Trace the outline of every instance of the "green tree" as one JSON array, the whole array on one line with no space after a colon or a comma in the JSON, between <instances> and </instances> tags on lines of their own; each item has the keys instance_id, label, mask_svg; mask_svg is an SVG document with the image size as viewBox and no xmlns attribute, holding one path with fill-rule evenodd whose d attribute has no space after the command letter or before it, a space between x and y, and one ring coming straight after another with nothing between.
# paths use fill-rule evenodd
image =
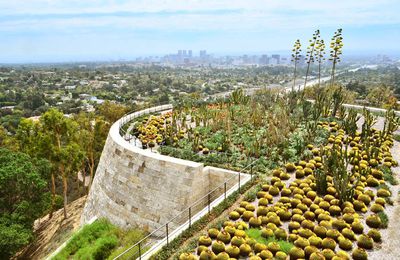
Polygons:
<instances>
[{"instance_id":1,"label":"green tree","mask_svg":"<svg viewBox=\"0 0 400 260\"><path fill-rule=\"evenodd\" d=\"M44 177L48 174L48 170L50 166L48 161L42 160L38 161L23 153L12 151L4 148L0 148L0 242L0 259L7 259L32 239L32 226L35 219L42 215L46 208L49 195L46 191L47 184Z\"/></svg>"},{"instance_id":2,"label":"green tree","mask_svg":"<svg viewBox=\"0 0 400 260\"><path fill-rule=\"evenodd\" d=\"M83 151L85 151L85 158L84 162L81 167L84 173L88 167L90 175L90 181L89 188L90 190L90 185L93 179L95 170L99 161L102 151L109 129L110 124L102 119L102 117L97 116L93 113L89 113L81 112L75 118L79 128L79 135L81 140L80 144Z\"/></svg>"},{"instance_id":3,"label":"green tree","mask_svg":"<svg viewBox=\"0 0 400 260\"><path fill-rule=\"evenodd\" d=\"M67 213L66 208L68 201L67 197L68 185L68 176L78 170L79 160L82 160L84 154L79 145L78 146L79 141L77 124L72 120L64 116L61 112L56 109L51 109L40 117L40 123L42 124L41 133L42 141L42 147L46 149L47 153L46 159L48 157L53 166L53 170L51 174L53 199L52 197L52 208L54 207L55 189L55 174L57 173L61 176L63 185L64 207L64 217L67 218Z\"/></svg>"},{"instance_id":4,"label":"green tree","mask_svg":"<svg viewBox=\"0 0 400 260\"><path fill-rule=\"evenodd\" d=\"M98 107L98 113L102 116L103 116L106 121L110 123L113 123L119 119L125 114L128 112L128 108L126 106L112 102L108 101L106 101Z\"/></svg>"},{"instance_id":5,"label":"green tree","mask_svg":"<svg viewBox=\"0 0 400 260\"><path fill-rule=\"evenodd\" d=\"M378 87L373 87L369 92L366 98L367 98L368 102L372 104L374 106L381 107L385 106L388 107L392 107L396 105L397 99L395 98L393 90L387 86L380 86Z\"/></svg>"}]
</instances>

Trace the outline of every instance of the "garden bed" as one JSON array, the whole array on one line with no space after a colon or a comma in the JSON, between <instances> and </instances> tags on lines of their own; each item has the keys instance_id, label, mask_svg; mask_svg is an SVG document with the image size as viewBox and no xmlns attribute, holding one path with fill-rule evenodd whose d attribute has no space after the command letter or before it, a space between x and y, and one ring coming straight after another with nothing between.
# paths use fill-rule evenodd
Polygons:
<instances>
[{"instance_id":1,"label":"garden bed","mask_svg":"<svg viewBox=\"0 0 400 260\"><path fill-rule=\"evenodd\" d=\"M391 186L388 175L392 175L391 169L398 165L389 151L393 144L391 135L383 137L382 132L371 129L371 136L365 137L363 132L356 132L352 138L335 123L321 122L319 127L328 128L332 135L326 140L330 143L321 149L308 146L314 157L292 164L287 164L285 169L275 169L270 184L264 184L255 201L242 201L240 206L231 212L221 228L209 229L207 233L199 237L196 251L181 254L180 259L224 259L235 258L268 259L273 257L279 259L299 259L303 258L318 259L367 259L369 254L377 256L373 250L379 250L388 238L380 231L387 227L387 215L393 208ZM376 154L371 152L370 142L377 150ZM326 185L325 189L320 188Z\"/></svg>"}]
</instances>

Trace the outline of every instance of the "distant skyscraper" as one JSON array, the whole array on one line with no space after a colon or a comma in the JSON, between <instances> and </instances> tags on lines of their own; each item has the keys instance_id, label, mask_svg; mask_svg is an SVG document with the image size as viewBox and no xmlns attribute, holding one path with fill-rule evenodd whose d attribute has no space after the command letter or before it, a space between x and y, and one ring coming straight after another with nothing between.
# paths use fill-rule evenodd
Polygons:
<instances>
[{"instance_id":1,"label":"distant skyscraper","mask_svg":"<svg viewBox=\"0 0 400 260\"><path fill-rule=\"evenodd\" d=\"M206 50L200 50L200 57L203 58L207 56Z\"/></svg>"},{"instance_id":2,"label":"distant skyscraper","mask_svg":"<svg viewBox=\"0 0 400 260\"><path fill-rule=\"evenodd\" d=\"M268 62L269 59L267 55L262 55L259 61L259 63L263 65L267 65L268 63Z\"/></svg>"},{"instance_id":3,"label":"distant skyscraper","mask_svg":"<svg viewBox=\"0 0 400 260\"><path fill-rule=\"evenodd\" d=\"M186 57L187 55L187 51L185 50L183 50L183 57Z\"/></svg>"},{"instance_id":4,"label":"distant skyscraper","mask_svg":"<svg viewBox=\"0 0 400 260\"><path fill-rule=\"evenodd\" d=\"M188 50L188 56L191 57L192 57L192 50Z\"/></svg>"},{"instance_id":5,"label":"distant skyscraper","mask_svg":"<svg viewBox=\"0 0 400 260\"><path fill-rule=\"evenodd\" d=\"M178 56L181 57L182 57L183 53L183 50L178 50Z\"/></svg>"},{"instance_id":6,"label":"distant skyscraper","mask_svg":"<svg viewBox=\"0 0 400 260\"><path fill-rule=\"evenodd\" d=\"M277 64L280 64L280 55L276 54L274 54L270 56L274 59L276 59Z\"/></svg>"}]
</instances>

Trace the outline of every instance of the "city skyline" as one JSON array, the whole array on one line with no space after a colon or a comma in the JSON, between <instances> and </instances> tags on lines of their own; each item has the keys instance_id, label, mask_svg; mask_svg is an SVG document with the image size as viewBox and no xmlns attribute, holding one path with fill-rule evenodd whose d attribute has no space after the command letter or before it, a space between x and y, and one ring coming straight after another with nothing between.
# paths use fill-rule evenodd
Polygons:
<instances>
[{"instance_id":1,"label":"city skyline","mask_svg":"<svg viewBox=\"0 0 400 260\"><path fill-rule=\"evenodd\" d=\"M305 44L315 30L320 29L323 38L328 42L336 28L343 28L345 48L343 53L370 54L400 54L400 48L397 43L400 39L400 17L396 14L400 7L400 2L391 0L344 1L287 1L283 3L276 1L105 1L98 0L88 1L33 0L26 1L19 0L0 3L0 30L1 42L0 63L41 62L96 61L109 60L128 60L143 56L158 56L172 53L180 49L191 49L195 54L204 49L213 54L219 55L278 53L288 52L297 37Z\"/></svg>"}]
</instances>

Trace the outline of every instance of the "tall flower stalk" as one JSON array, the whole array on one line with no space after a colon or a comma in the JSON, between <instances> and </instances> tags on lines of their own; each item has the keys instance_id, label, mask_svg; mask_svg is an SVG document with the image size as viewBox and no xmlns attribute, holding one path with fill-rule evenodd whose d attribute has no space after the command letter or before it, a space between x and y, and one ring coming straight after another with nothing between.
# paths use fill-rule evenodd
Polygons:
<instances>
[{"instance_id":1,"label":"tall flower stalk","mask_svg":"<svg viewBox=\"0 0 400 260\"><path fill-rule=\"evenodd\" d=\"M315 58L318 64L318 87L322 86L321 85L321 70L322 64L325 60L324 56L325 54L325 47L326 47L323 39L319 40L319 38L316 43L315 50Z\"/></svg>"},{"instance_id":2,"label":"tall flower stalk","mask_svg":"<svg viewBox=\"0 0 400 260\"><path fill-rule=\"evenodd\" d=\"M316 30L311 40L309 40L310 44L307 48L307 52L306 57L307 67L304 85L304 90L306 87L307 81L310 70L311 64L315 61L314 52L316 48L316 45L320 38L320 31L318 30Z\"/></svg>"},{"instance_id":3,"label":"tall flower stalk","mask_svg":"<svg viewBox=\"0 0 400 260\"><path fill-rule=\"evenodd\" d=\"M332 88L334 86L335 76L336 65L341 61L340 57L342 53L343 44L342 39L343 41L342 34L342 29L338 29L334 34L334 35L331 40L330 47L331 48L330 55L330 59L329 59L332 63L331 80L331 84Z\"/></svg>"},{"instance_id":4,"label":"tall flower stalk","mask_svg":"<svg viewBox=\"0 0 400 260\"><path fill-rule=\"evenodd\" d=\"M294 62L294 72L293 81L292 92L294 92L295 85L296 83L296 78L297 66L299 59L300 61L301 53L301 44L299 39L297 39L294 44L292 51L292 62Z\"/></svg>"}]
</instances>

